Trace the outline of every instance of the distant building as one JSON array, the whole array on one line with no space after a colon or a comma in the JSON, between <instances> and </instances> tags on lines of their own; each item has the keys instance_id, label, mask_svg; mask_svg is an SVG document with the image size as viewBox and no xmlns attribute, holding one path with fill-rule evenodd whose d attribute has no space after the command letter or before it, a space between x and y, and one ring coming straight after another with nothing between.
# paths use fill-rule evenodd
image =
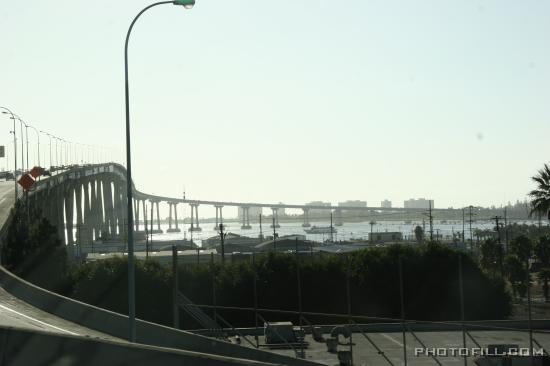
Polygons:
<instances>
[{"instance_id":1,"label":"distant building","mask_svg":"<svg viewBox=\"0 0 550 366\"><path fill-rule=\"evenodd\" d=\"M367 203L366 201L356 200L346 200L348 201L340 202L339 201L338 206L357 207L367 207Z\"/></svg>"},{"instance_id":2,"label":"distant building","mask_svg":"<svg viewBox=\"0 0 550 366\"><path fill-rule=\"evenodd\" d=\"M314 217L312 216L321 217L330 217L330 209L310 209L309 212L309 217ZM325 206L330 207L332 203L328 202L317 201L313 201L305 204L307 206Z\"/></svg>"},{"instance_id":3,"label":"distant building","mask_svg":"<svg viewBox=\"0 0 550 366\"><path fill-rule=\"evenodd\" d=\"M405 200L404 203L404 208L424 209L428 209L430 206L430 202L432 210L435 206L434 205L434 200L428 200L423 198L419 198L417 199L413 199Z\"/></svg>"},{"instance_id":4,"label":"distant building","mask_svg":"<svg viewBox=\"0 0 550 366\"><path fill-rule=\"evenodd\" d=\"M386 199L382 201L381 202L381 208L392 208L392 202Z\"/></svg>"}]
</instances>

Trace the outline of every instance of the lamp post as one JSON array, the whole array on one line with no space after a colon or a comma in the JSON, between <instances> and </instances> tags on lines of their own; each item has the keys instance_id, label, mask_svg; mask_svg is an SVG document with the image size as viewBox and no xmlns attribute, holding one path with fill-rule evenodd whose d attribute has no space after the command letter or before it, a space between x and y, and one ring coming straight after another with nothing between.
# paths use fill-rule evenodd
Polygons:
<instances>
[{"instance_id":1,"label":"lamp post","mask_svg":"<svg viewBox=\"0 0 550 366\"><path fill-rule=\"evenodd\" d=\"M133 199L132 190L131 159L130 119L129 104L128 58L128 45L131 32L135 23L142 14L149 9L158 5L168 4L181 5L188 9L195 5L195 0L177 0L173 1L163 1L154 3L146 7L137 14L131 23L128 30L125 42L124 55L125 77L125 104L126 126L126 143L127 197L128 236L128 285L129 341L134 343L136 339L135 326L135 285L134 262L133 221L133 212L132 203Z\"/></svg>"},{"instance_id":2,"label":"lamp post","mask_svg":"<svg viewBox=\"0 0 550 366\"><path fill-rule=\"evenodd\" d=\"M77 152L77 159L83 166L84 162L84 154L83 150L84 148L83 144L79 143L76 144L79 146L80 146L80 154L79 156ZM80 161L79 159L80 156Z\"/></svg>"},{"instance_id":3,"label":"lamp post","mask_svg":"<svg viewBox=\"0 0 550 366\"><path fill-rule=\"evenodd\" d=\"M56 167L59 167L58 148L58 142L59 138L55 136L52 135L55 141L55 159Z\"/></svg>"},{"instance_id":4,"label":"lamp post","mask_svg":"<svg viewBox=\"0 0 550 366\"><path fill-rule=\"evenodd\" d=\"M51 171L52 163L52 145L51 141L52 135L44 131L40 130L40 132L48 136L49 138L49 157L50 169Z\"/></svg>"},{"instance_id":5,"label":"lamp post","mask_svg":"<svg viewBox=\"0 0 550 366\"><path fill-rule=\"evenodd\" d=\"M26 166L25 163L24 157L25 157L24 153L24 149L25 141L24 143L25 136L23 132L23 125L27 125L26 124L20 117L16 115L16 117L19 121L20 122L21 138L21 152L22 156L21 157L23 170L24 172L28 170L28 163ZM28 161L28 157L27 155L27 159Z\"/></svg>"},{"instance_id":6,"label":"lamp post","mask_svg":"<svg viewBox=\"0 0 550 366\"><path fill-rule=\"evenodd\" d=\"M21 154L22 172L26 171L25 170L24 151L24 142L23 125L24 123L20 117L16 114L14 114L14 117L12 117L15 121L15 119L19 120L20 124L21 138Z\"/></svg>"},{"instance_id":7,"label":"lamp post","mask_svg":"<svg viewBox=\"0 0 550 366\"><path fill-rule=\"evenodd\" d=\"M36 132L37 136L37 165L40 166L41 166L40 161L40 134L38 130L34 127L30 125L27 127L30 127Z\"/></svg>"},{"instance_id":8,"label":"lamp post","mask_svg":"<svg viewBox=\"0 0 550 366\"><path fill-rule=\"evenodd\" d=\"M15 190L14 188L15 196L15 201L13 202L16 202L18 197L17 176L17 150L16 137L15 118L14 114L8 108L4 107L0 107L0 108L4 109L3 114L10 114L13 121L13 133L14 137L13 141L14 147L14 182Z\"/></svg>"},{"instance_id":9,"label":"lamp post","mask_svg":"<svg viewBox=\"0 0 550 366\"><path fill-rule=\"evenodd\" d=\"M64 166L68 165L67 154L67 149L68 145L66 140L65 139L61 139L62 143L63 141L63 146L64 154L62 154L62 159L64 162Z\"/></svg>"},{"instance_id":10,"label":"lamp post","mask_svg":"<svg viewBox=\"0 0 550 366\"><path fill-rule=\"evenodd\" d=\"M25 130L26 146L26 162L27 170L29 170L29 155L28 148L29 144L28 135L28 129L29 125L28 125L24 122L23 122L25 126Z\"/></svg>"}]
</instances>

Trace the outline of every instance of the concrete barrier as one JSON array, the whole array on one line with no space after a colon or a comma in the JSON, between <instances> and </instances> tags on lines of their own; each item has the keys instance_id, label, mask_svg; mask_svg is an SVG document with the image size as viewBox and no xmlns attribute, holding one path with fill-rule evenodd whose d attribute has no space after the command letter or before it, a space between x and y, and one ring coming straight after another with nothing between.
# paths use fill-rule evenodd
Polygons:
<instances>
[{"instance_id":1,"label":"concrete barrier","mask_svg":"<svg viewBox=\"0 0 550 366\"><path fill-rule=\"evenodd\" d=\"M465 330L470 331L528 331L528 320L485 320L483 321L465 321ZM438 322L423 322L420 321L407 323L409 329L414 332L441 332L462 331L462 326L461 322L454 321ZM373 323L371 324L357 324L352 328L353 332L376 333L383 333L402 332L402 327L401 323ZM547 334L550 329L550 319L538 319L531 322L531 326L534 332L540 331ZM262 335L264 331L263 328L238 328L238 333L246 335ZM324 325L317 325L324 334L328 334L336 326L347 325L344 321L342 324ZM207 335L212 331L205 329L199 329L191 331L196 334ZM228 335L233 336L237 334L233 329L223 329ZM311 333L310 326L304 326L304 329L307 334Z\"/></svg>"},{"instance_id":2,"label":"concrete barrier","mask_svg":"<svg viewBox=\"0 0 550 366\"><path fill-rule=\"evenodd\" d=\"M0 266L0 284L3 288L14 296L35 307L77 324L123 339L127 339L128 333L128 316L106 310L59 295L36 286L16 276ZM285 365L308 366L318 365L318 363L296 358L289 357L238 345L148 322L141 320L136 320L136 343L217 355Z\"/></svg>"},{"instance_id":3,"label":"concrete barrier","mask_svg":"<svg viewBox=\"0 0 550 366\"><path fill-rule=\"evenodd\" d=\"M0 326L0 365L23 365L28 366L51 365L67 366L71 365L85 366L100 365L104 366L127 365L138 366L153 365L174 366L178 365L209 366L215 365L226 366L274 366L275 364L211 355L195 352L167 349L151 346L94 339L6 327Z\"/></svg>"}]
</instances>

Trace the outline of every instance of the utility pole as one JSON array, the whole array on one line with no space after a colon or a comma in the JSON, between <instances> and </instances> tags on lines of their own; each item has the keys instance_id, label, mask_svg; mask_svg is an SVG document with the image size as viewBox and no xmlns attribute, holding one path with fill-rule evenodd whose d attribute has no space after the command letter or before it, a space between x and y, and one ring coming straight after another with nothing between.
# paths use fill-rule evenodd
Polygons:
<instances>
[{"instance_id":1,"label":"utility pole","mask_svg":"<svg viewBox=\"0 0 550 366\"><path fill-rule=\"evenodd\" d=\"M504 212L504 221L505 239L505 253L509 252L508 251L509 239L507 223L507 208L505 205Z\"/></svg>"},{"instance_id":2,"label":"utility pole","mask_svg":"<svg viewBox=\"0 0 550 366\"><path fill-rule=\"evenodd\" d=\"M495 220L497 235L498 244L499 256L499 265L502 278L504 276L503 261L503 250L501 240L499 221L499 220L503 218L499 216L496 216L492 218Z\"/></svg>"},{"instance_id":3,"label":"utility pole","mask_svg":"<svg viewBox=\"0 0 550 366\"><path fill-rule=\"evenodd\" d=\"M430 234L430 241L434 240L433 239L433 220L432 211L431 200L427 200L429 201L429 216Z\"/></svg>"},{"instance_id":4,"label":"utility pole","mask_svg":"<svg viewBox=\"0 0 550 366\"><path fill-rule=\"evenodd\" d=\"M221 250L222 260L222 264L225 264L225 254L224 241L226 233L224 235L224 226L223 224L219 224L219 231L221 243Z\"/></svg>"},{"instance_id":5,"label":"utility pole","mask_svg":"<svg viewBox=\"0 0 550 366\"><path fill-rule=\"evenodd\" d=\"M259 216L259 220L260 234L260 239L263 240L262 224L262 215L260 212Z\"/></svg>"},{"instance_id":6,"label":"utility pole","mask_svg":"<svg viewBox=\"0 0 550 366\"><path fill-rule=\"evenodd\" d=\"M178 294L179 290L178 275L178 253L176 245L173 245L172 248L172 290L173 312L173 327L177 329L179 328L179 317Z\"/></svg>"},{"instance_id":7,"label":"utility pole","mask_svg":"<svg viewBox=\"0 0 550 366\"><path fill-rule=\"evenodd\" d=\"M373 240L373 226L375 223L376 222L372 220L369 222L370 226L370 235L369 239L370 243L371 243L375 242Z\"/></svg>"},{"instance_id":8,"label":"utility pole","mask_svg":"<svg viewBox=\"0 0 550 366\"><path fill-rule=\"evenodd\" d=\"M463 207L462 210L462 241L465 249L466 249L465 238L465 211Z\"/></svg>"},{"instance_id":9,"label":"utility pole","mask_svg":"<svg viewBox=\"0 0 550 366\"><path fill-rule=\"evenodd\" d=\"M472 223L472 210L473 206L471 204L469 207L469 222L470 240L470 249L473 250L473 240Z\"/></svg>"},{"instance_id":10,"label":"utility pole","mask_svg":"<svg viewBox=\"0 0 550 366\"><path fill-rule=\"evenodd\" d=\"M273 247L275 254L276 252L276 234L275 217L275 212L273 212L272 220L273 234Z\"/></svg>"},{"instance_id":11,"label":"utility pole","mask_svg":"<svg viewBox=\"0 0 550 366\"><path fill-rule=\"evenodd\" d=\"M330 217L330 232L331 244L333 241L333 214L331 210Z\"/></svg>"},{"instance_id":12,"label":"utility pole","mask_svg":"<svg viewBox=\"0 0 550 366\"><path fill-rule=\"evenodd\" d=\"M147 206L148 205L144 204L144 226L146 238L145 246L146 252L146 259L148 259L149 253L149 234L146 217L147 207Z\"/></svg>"},{"instance_id":13,"label":"utility pole","mask_svg":"<svg viewBox=\"0 0 550 366\"><path fill-rule=\"evenodd\" d=\"M154 214L153 216L154 210L153 212L154 202L152 201L150 201L151 205L151 211L150 228L150 246L152 251L153 249L153 228L154 220L153 221Z\"/></svg>"}]
</instances>

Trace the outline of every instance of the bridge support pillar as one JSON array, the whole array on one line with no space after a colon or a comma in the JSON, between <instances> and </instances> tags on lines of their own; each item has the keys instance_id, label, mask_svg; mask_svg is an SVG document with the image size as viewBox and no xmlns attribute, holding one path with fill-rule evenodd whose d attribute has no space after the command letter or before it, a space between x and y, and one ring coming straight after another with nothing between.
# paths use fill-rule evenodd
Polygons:
<instances>
[{"instance_id":1,"label":"bridge support pillar","mask_svg":"<svg viewBox=\"0 0 550 366\"><path fill-rule=\"evenodd\" d=\"M303 217L304 221L302 225L302 227L310 227L311 225L309 221L309 209L305 208L303 210Z\"/></svg>"},{"instance_id":2,"label":"bridge support pillar","mask_svg":"<svg viewBox=\"0 0 550 366\"><path fill-rule=\"evenodd\" d=\"M269 226L272 228L280 228L280 226L278 220L278 207L272 207L272 224Z\"/></svg>"},{"instance_id":3,"label":"bridge support pillar","mask_svg":"<svg viewBox=\"0 0 550 366\"><path fill-rule=\"evenodd\" d=\"M104 216L103 211L104 213L103 200L103 182L100 178L100 180L96 180L96 201L97 199L96 208L96 213L97 227L98 237L103 239L107 237Z\"/></svg>"},{"instance_id":4,"label":"bridge support pillar","mask_svg":"<svg viewBox=\"0 0 550 366\"><path fill-rule=\"evenodd\" d=\"M178 224L177 207L177 203L174 203L174 210L175 226L175 230L176 232L180 232L180 230Z\"/></svg>"},{"instance_id":5,"label":"bridge support pillar","mask_svg":"<svg viewBox=\"0 0 550 366\"><path fill-rule=\"evenodd\" d=\"M76 234L76 240L77 246L76 255L81 258L81 250L83 230L83 221L82 198L82 190L83 188L81 183L76 185L75 190L76 212L76 223L77 227Z\"/></svg>"},{"instance_id":6,"label":"bridge support pillar","mask_svg":"<svg viewBox=\"0 0 550 366\"><path fill-rule=\"evenodd\" d=\"M120 238L124 238L125 231L124 220L123 222L124 217L123 213L125 207L122 195L122 181L118 180L114 182L114 208L116 217L117 227L117 236Z\"/></svg>"},{"instance_id":7,"label":"bridge support pillar","mask_svg":"<svg viewBox=\"0 0 550 366\"><path fill-rule=\"evenodd\" d=\"M162 233L161 227L160 224L160 216L159 205L159 201L155 201L156 205L157 225L157 231L158 233Z\"/></svg>"},{"instance_id":8,"label":"bridge support pillar","mask_svg":"<svg viewBox=\"0 0 550 366\"><path fill-rule=\"evenodd\" d=\"M64 193L62 199L64 203L65 213L65 226L63 231L66 232L67 257L71 262L74 258L74 246L73 223L74 197L74 186L71 184L63 184L63 188Z\"/></svg>"},{"instance_id":9,"label":"bridge support pillar","mask_svg":"<svg viewBox=\"0 0 550 366\"><path fill-rule=\"evenodd\" d=\"M169 229L166 231L171 233L176 232L180 232L180 229L178 228L177 219L177 204L173 202L168 202L169 206ZM175 222L175 228L172 227L173 217L173 212L174 210Z\"/></svg>"},{"instance_id":10,"label":"bridge support pillar","mask_svg":"<svg viewBox=\"0 0 550 366\"><path fill-rule=\"evenodd\" d=\"M94 242L99 239L98 216L98 210L97 187L97 183L94 178L91 182L91 191L90 208L91 212L90 214L91 228Z\"/></svg>"},{"instance_id":11,"label":"bridge support pillar","mask_svg":"<svg viewBox=\"0 0 550 366\"><path fill-rule=\"evenodd\" d=\"M138 232L139 230L140 212L140 201L139 199L135 199L134 202L134 213L135 227L135 231Z\"/></svg>"},{"instance_id":12,"label":"bridge support pillar","mask_svg":"<svg viewBox=\"0 0 550 366\"><path fill-rule=\"evenodd\" d=\"M167 202L169 207L169 215L168 219L169 223L169 227L167 231L167 232L171 232L172 230L172 204L171 202Z\"/></svg>"},{"instance_id":13,"label":"bridge support pillar","mask_svg":"<svg viewBox=\"0 0 550 366\"><path fill-rule=\"evenodd\" d=\"M194 231L202 231L202 230L199 225L198 212L198 204L190 204L191 210L191 226L189 230L189 231L193 232Z\"/></svg>"},{"instance_id":14,"label":"bridge support pillar","mask_svg":"<svg viewBox=\"0 0 550 366\"><path fill-rule=\"evenodd\" d=\"M60 184L55 188L56 194L56 224L58 236L63 244L67 244L65 229L64 212L65 207L64 206L64 184Z\"/></svg>"},{"instance_id":15,"label":"bridge support pillar","mask_svg":"<svg viewBox=\"0 0 550 366\"><path fill-rule=\"evenodd\" d=\"M113 198L112 180L104 180L103 192L104 204L106 217L105 220L108 226L109 230L109 236L112 238L116 236L117 227L116 223L114 207Z\"/></svg>"},{"instance_id":16,"label":"bridge support pillar","mask_svg":"<svg viewBox=\"0 0 550 366\"><path fill-rule=\"evenodd\" d=\"M147 223L148 225L148 219L146 207L146 200L144 199L142 200L141 200L143 212L143 224L144 232L148 233L148 228Z\"/></svg>"},{"instance_id":17,"label":"bridge support pillar","mask_svg":"<svg viewBox=\"0 0 550 366\"><path fill-rule=\"evenodd\" d=\"M245 206L243 206L242 208L241 206L242 214L242 224L241 229L242 229L246 230L251 229L250 223L249 212L249 207Z\"/></svg>"},{"instance_id":18,"label":"bridge support pillar","mask_svg":"<svg viewBox=\"0 0 550 366\"><path fill-rule=\"evenodd\" d=\"M73 223L74 197L74 187L72 184L68 184L66 188L64 197L65 207L65 220L67 252L67 256L70 260L74 260L74 246Z\"/></svg>"},{"instance_id":19,"label":"bridge support pillar","mask_svg":"<svg viewBox=\"0 0 550 366\"><path fill-rule=\"evenodd\" d=\"M219 205L217 205L215 206L216 212L216 222L214 228L215 230L219 230L219 225L222 224L223 224L223 220L222 211L223 206Z\"/></svg>"},{"instance_id":20,"label":"bridge support pillar","mask_svg":"<svg viewBox=\"0 0 550 366\"><path fill-rule=\"evenodd\" d=\"M84 208L83 212L84 220L84 224L82 229L83 233L82 237L84 238L83 243L90 245L94 237L92 233L93 229L91 219L90 196L90 189L89 184L90 184L89 180L85 180L83 187L84 189Z\"/></svg>"},{"instance_id":21,"label":"bridge support pillar","mask_svg":"<svg viewBox=\"0 0 550 366\"><path fill-rule=\"evenodd\" d=\"M341 209L337 209L334 211L335 215L335 225L338 226L342 226L343 224L343 218L342 211Z\"/></svg>"}]
</instances>

